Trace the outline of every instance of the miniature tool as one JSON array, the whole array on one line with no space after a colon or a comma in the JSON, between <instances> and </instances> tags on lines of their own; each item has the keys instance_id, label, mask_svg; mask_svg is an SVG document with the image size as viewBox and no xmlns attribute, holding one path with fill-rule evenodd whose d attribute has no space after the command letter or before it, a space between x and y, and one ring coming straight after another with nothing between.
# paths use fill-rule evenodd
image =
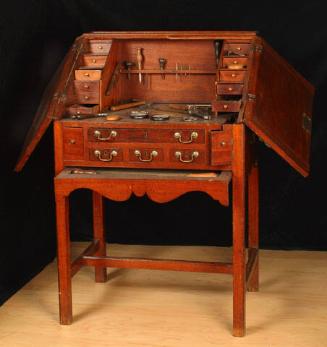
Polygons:
<instances>
[{"instance_id":1,"label":"miniature tool","mask_svg":"<svg viewBox=\"0 0 327 347\"><path fill-rule=\"evenodd\" d=\"M159 63L160 69L162 72L165 68L167 61L167 59L163 58L159 58ZM165 75L163 72L161 75L162 80L163 79L165 79Z\"/></svg>"},{"instance_id":2,"label":"miniature tool","mask_svg":"<svg viewBox=\"0 0 327 347\"><path fill-rule=\"evenodd\" d=\"M134 62L126 61L125 60L124 65L128 73L127 76L128 76L128 80L132 79L131 78L131 74L130 72L131 66L132 68L135 64Z\"/></svg>"},{"instance_id":3,"label":"miniature tool","mask_svg":"<svg viewBox=\"0 0 327 347\"><path fill-rule=\"evenodd\" d=\"M144 58L142 54L142 48L137 48L137 59L138 69L140 70L139 73L139 82L141 85L142 81L142 73L141 73L143 61Z\"/></svg>"}]
</instances>

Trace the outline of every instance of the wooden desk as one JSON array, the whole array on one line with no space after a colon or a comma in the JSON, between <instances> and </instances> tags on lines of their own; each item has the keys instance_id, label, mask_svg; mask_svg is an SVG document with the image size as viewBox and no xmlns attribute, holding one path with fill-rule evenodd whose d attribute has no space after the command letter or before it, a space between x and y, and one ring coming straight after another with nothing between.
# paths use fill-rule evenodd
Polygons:
<instances>
[{"instance_id":1,"label":"wooden desk","mask_svg":"<svg viewBox=\"0 0 327 347\"><path fill-rule=\"evenodd\" d=\"M57 209L60 306L60 320L63 325L72 323L71 278L83 265L95 266L97 281L106 281L106 267L124 267L229 273L233 275L234 319L233 334L239 337L245 335L245 290L258 290L258 163L256 148L259 139L276 152L303 176L309 175L313 86L298 73L261 38L254 32L95 32L85 34L77 38L46 91L16 166L16 172L21 170L50 123L54 118L55 162L55 182ZM189 191L203 191L222 204L227 205L230 179L232 187L233 225L233 262L229 264L140 259L129 259L106 257L103 221L103 196L115 200L127 200L133 192L137 197L146 194L153 200L159 202L169 201ZM82 255L71 264L69 249L68 200L69 193L79 187L93 190L94 241ZM248 228L248 255L245 249L245 232Z\"/></svg>"}]
</instances>

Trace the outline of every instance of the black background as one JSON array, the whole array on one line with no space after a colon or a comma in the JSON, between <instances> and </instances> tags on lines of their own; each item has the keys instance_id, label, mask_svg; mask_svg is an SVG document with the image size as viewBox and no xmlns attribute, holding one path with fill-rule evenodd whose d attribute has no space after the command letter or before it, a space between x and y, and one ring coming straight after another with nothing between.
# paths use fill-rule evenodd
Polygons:
<instances>
[{"instance_id":1,"label":"black background","mask_svg":"<svg viewBox=\"0 0 327 347\"><path fill-rule=\"evenodd\" d=\"M327 250L327 221L325 197L327 175L325 161L327 146L327 133L325 109L327 80L327 29L323 1L294 2L204 1L82 1L39 1L7 1L6 9L1 11L0 34L0 88L1 140L0 271L0 304L55 257L56 246L53 186L53 158L52 131L49 129L24 169L20 174L13 173L14 165L46 84L76 36L92 30L256 30L283 56L317 88L314 109L312 153L312 170L309 178L304 179L273 152L261 144L259 149L261 164L260 212L261 248ZM130 243L231 245L231 210L219 206L203 193L191 193L167 204L156 204L145 198L139 199L135 198L123 203L107 201L107 220L108 242ZM88 240L90 228L90 193L81 191L73 194L72 235L73 240Z\"/></svg>"}]
</instances>

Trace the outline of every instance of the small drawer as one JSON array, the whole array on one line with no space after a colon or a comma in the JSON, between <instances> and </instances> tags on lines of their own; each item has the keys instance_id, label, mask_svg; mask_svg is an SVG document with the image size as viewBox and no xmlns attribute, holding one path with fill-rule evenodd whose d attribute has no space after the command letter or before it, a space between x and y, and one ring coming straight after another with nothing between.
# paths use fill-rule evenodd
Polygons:
<instances>
[{"instance_id":1,"label":"small drawer","mask_svg":"<svg viewBox=\"0 0 327 347\"><path fill-rule=\"evenodd\" d=\"M222 66L223 68L234 69L242 69L247 67L248 59L243 57L224 57L222 62Z\"/></svg>"},{"instance_id":2,"label":"small drawer","mask_svg":"<svg viewBox=\"0 0 327 347\"><path fill-rule=\"evenodd\" d=\"M94 161L107 162L105 163L115 162L119 162L123 161L123 154L121 149L115 148L109 148L103 149L91 148L93 149L89 149L89 160Z\"/></svg>"},{"instance_id":3,"label":"small drawer","mask_svg":"<svg viewBox=\"0 0 327 347\"><path fill-rule=\"evenodd\" d=\"M111 41L95 40L89 40L89 51L90 53L103 54L108 54L111 46Z\"/></svg>"},{"instance_id":4,"label":"small drawer","mask_svg":"<svg viewBox=\"0 0 327 347\"><path fill-rule=\"evenodd\" d=\"M80 69L79 70L75 70L75 79L78 80L85 81L100 80L101 78L101 70L100 70Z\"/></svg>"},{"instance_id":5,"label":"small drawer","mask_svg":"<svg viewBox=\"0 0 327 347\"><path fill-rule=\"evenodd\" d=\"M129 149L129 161L132 162L148 163L162 161L164 160L163 150L159 148L140 148L137 147Z\"/></svg>"},{"instance_id":6,"label":"small drawer","mask_svg":"<svg viewBox=\"0 0 327 347\"><path fill-rule=\"evenodd\" d=\"M238 71L224 70L220 70L219 73L219 80L222 82L234 82L236 83L243 82L245 77L245 71Z\"/></svg>"},{"instance_id":7,"label":"small drawer","mask_svg":"<svg viewBox=\"0 0 327 347\"><path fill-rule=\"evenodd\" d=\"M211 154L210 159L211 165L226 165L232 161L232 147L233 143L232 138L232 130L231 132L232 127L228 127L222 131L212 131L210 135L211 141Z\"/></svg>"},{"instance_id":8,"label":"small drawer","mask_svg":"<svg viewBox=\"0 0 327 347\"><path fill-rule=\"evenodd\" d=\"M241 95L243 91L243 84L234 84L218 83L217 86L217 94L220 95Z\"/></svg>"},{"instance_id":9,"label":"small drawer","mask_svg":"<svg viewBox=\"0 0 327 347\"><path fill-rule=\"evenodd\" d=\"M75 80L74 83L75 92L76 98L76 102L77 102L81 104L95 104L99 102L99 81L79 81Z\"/></svg>"},{"instance_id":10,"label":"small drawer","mask_svg":"<svg viewBox=\"0 0 327 347\"><path fill-rule=\"evenodd\" d=\"M85 105L76 104L72 105L67 108L68 114L72 115L81 114L94 114L99 113L99 105Z\"/></svg>"},{"instance_id":11,"label":"small drawer","mask_svg":"<svg viewBox=\"0 0 327 347\"><path fill-rule=\"evenodd\" d=\"M63 159L66 160L83 160L84 158L84 143L83 128L64 127L63 130Z\"/></svg>"},{"instance_id":12,"label":"small drawer","mask_svg":"<svg viewBox=\"0 0 327 347\"><path fill-rule=\"evenodd\" d=\"M239 101L231 101L220 100L216 101L213 101L212 104L212 108L213 112L239 112L241 104L241 102Z\"/></svg>"},{"instance_id":13,"label":"small drawer","mask_svg":"<svg viewBox=\"0 0 327 347\"><path fill-rule=\"evenodd\" d=\"M103 67L107 58L107 56L105 55L99 55L89 54L85 54L83 57L83 62L84 66L92 66L92 67L96 66Z\"/></svg>"},{"instance_id":14,"label":"small drawer","mask_svg":"<svg viewBox=\"0 0 327 347\"><path fill-rule=\"evenodd\" d=\"M197 164L205 164L205 153L203 150L193 149L183 149L177 148L171 150L169 155L169 159L171 162L185 164L192 165L192 163Z\"/></svg>"},{"instance_id":15,"label":"small drawer","mask_svg":"<svg viewBox=\"0 0 327 347\"><path fill-rule=\"evenodd\" d=\"M88 129L88 141L91 142L146 142L147 138L147 134L146 130L142 129L128 129L114 128L116 129L110 128L92 128L94 127Z\"/></svg>"},{"instance_id":16,"label":"small drawer","mask_svg":"<svg viewBox=\"0 0 327 347\"><path fill-rule=\"evenodd\" d=\"M251 44L239 43L225 43L224 48L224 56L234 55L239 56L243 56L248 55L251 47Z\"/></svg>"}]
</instances>

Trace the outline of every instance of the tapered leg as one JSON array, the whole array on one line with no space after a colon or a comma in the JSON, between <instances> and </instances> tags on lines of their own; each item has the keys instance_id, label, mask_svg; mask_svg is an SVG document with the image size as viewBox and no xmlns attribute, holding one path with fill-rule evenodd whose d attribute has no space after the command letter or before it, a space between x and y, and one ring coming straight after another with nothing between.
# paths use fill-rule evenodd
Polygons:
<instances>
[{"instance_id":1,"label":"tapered leg","mask_svg":"<svg viewBox=\"0 0 327 347\"><path fill-rule=\"evenodd\" d=\"M247 285L247 291L259 291L259 253L258 255L259 248L259 172L258 165L259 164L255 163L251 168L248 178L248 248L256 250L257 254L257 259L254 265L252 273Z\"/></svg>"},{"instance_id":2,"label":"tapered leg","mask_svg":"<svg viewBox=\"0 0 327 347\"><path fill-rule=\"evenodd\" d=\"M72 300L71 277L71 266L70 243L69 220L69 198L66 196L56 195L56 208L57 230L57 247L58 269L59 295L60 324L67 325L72 323Z\"/></svg>"},{"instance_id":3,"label":"tapered leg","mask_svg":"<svg viewBox=\"0 0 327 347\"><path fill-rule=\"evenodd\" d=\"M244 126L242 124L233 126L234 151L233 162L233 197L232 195L233 201L233 335L238 337L245 336L245 304L246 284L245 239L245 189L246 185L245 164L245 133Z\"/></svg>"},{"instance_id":4,"label":"tapered leg","mask_svg":"<svg viewBox=\"0 0 327 347\"><path fill-rule=\"evenodd\" d=\"M106 256L106 243L104 223L104 215L103 208L104 210L103 197L98 193L93 191L93 227L94 239L99 241L99 250L94 254L100 256ZM95 267L95 282L107 282L107 269L104 267Z\"/></svg>"}]
</instances>

